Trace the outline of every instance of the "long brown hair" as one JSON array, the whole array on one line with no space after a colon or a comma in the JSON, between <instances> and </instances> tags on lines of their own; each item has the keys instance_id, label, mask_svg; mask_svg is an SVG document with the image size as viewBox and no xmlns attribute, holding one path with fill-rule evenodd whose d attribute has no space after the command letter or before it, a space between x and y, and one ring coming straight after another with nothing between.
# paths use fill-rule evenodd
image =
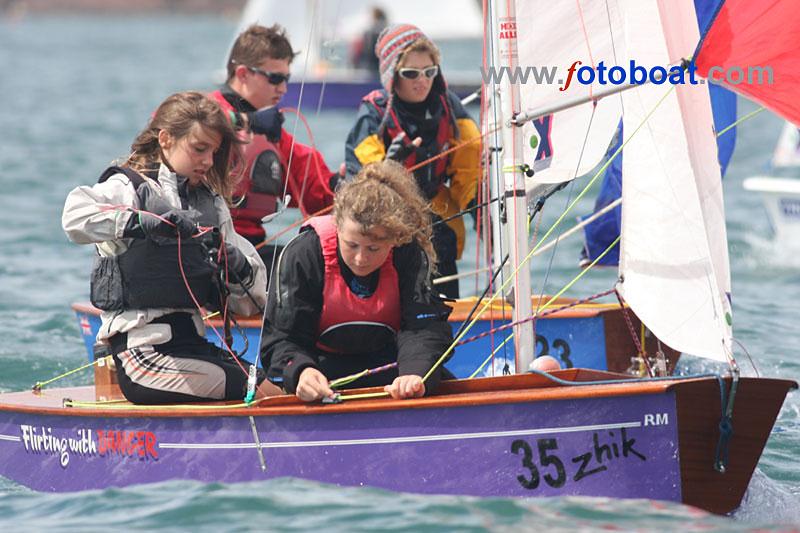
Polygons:
<instances>
[{"instance_id":1,"label":"long brown hair","mask_svg":"<svg viewBox=\"0 0 800 533\"><path fill-rule=\"evenodd\" d=\"M159 131L164 130L176 139L181 139L190 133L195 124L218 133L222 139L219 148L213 156L214 163L206 175L206 182L209 188L230 202L231 194L238 177L230 175L229 164L232 150L237 150L241 143L227 118L218 103L208 98L200 92L189 91L174 94L165 99L158 107L147 126L134 140L131 147L131 153L125 165L142 173L157 169L161 161L161 151L158 139Z\"/></svg>"},{"instance_id":2,"label":"long brown hair","mask_svg":"<svg viewBox=\"0 0 800 533\"><path fill-rule=\"evenodd\" d=\"M389 160L367 164L351 181L343 184L337 191L334 201L334 215L337 225L341 227L345 218L349 218L359 224L364 234L369 234L372 229L378 227L385 229L389 238L395 241L396 246L416 241L426 254L431 268L436 262L436 255L431 242L432 229L431 224L431 212L414 179L401 164Z\"/></svg>"}]
</instances>

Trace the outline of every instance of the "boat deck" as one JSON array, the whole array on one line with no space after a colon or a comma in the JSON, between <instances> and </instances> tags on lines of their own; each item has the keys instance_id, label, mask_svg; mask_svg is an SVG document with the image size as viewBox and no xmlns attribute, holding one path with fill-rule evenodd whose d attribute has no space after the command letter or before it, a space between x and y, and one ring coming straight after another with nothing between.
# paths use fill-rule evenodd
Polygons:
<instances>
[{"instance_id":1,"label":"boat deck","mask_svg":"<svg viewBox=\"0 0 800 533\"><path fill-rule=\"evenodd\" d=\"M138 406L120 399L98 403L96 388L92 386L24 391L0 394L0 411L8 411L75 416L138 417L183 417L272 415L325 414L344 412L461 406L501 403L529 402L611 396L622 394L638 395L664 392L678 380L639 381L627 383L633 379L627 375L584 369L567 369L551 373L562 380L574 383L615 380L620 383L589 384L582 386L572 386L560 384L538 374L528 374L442 382L436 394L412 400L394 400L384 397L363 399L323 405L318 403L310 404L302 402L292 395L268 396L248 408L239 402L206 402L194 404L154 406ZM381 388L352 389L342 393L344 397L355 394L383 392ZM81 403L80 407L65 406L65 399ZM118 393L110 397L122 398Z\"/></svg>"}]
</instances>

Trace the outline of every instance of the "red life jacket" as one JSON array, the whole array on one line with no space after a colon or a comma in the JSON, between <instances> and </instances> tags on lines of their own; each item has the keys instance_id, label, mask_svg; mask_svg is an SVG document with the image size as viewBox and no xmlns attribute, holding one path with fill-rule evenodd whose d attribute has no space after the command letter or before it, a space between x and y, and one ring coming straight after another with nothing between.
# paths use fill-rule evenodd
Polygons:
<instances>
[{"instance_id":1,"label":"red life jacket","mask_svg":"<svg viewBox=\"0 0 800 533\"><path fill-rule=\"evenodd\" d=\"M449 139L454 137L453 120L446 94L440 94L439 96L443 110L437 129L437 135L433 144L417 148L403 163L409 169L418 163L442 152L449 148ZM442 157L413 172L424 195L429 199L433 198L441 185L447 178L447 167L449 158ZM385 122L385 129L383 133L384 146L388 147L392 140L404 130L394 109L390 106L388 110L389 117ZM371 103L377 111L382 122L387 110L387 100L385 91L377 89L365 96L362 100ZM407 132L403 144L410 145L413 139Z\"/></svg>"},{"instance_id":2,"label":"red life jacket","mask_svg":"<svg viewBox=\"0 0 800 533\"><path fill-rule=\"evenodd\" d=\"M370 353L381 349L389 340L394 341L400 328L401 316L399 286L399 277L393 263L393 250L380 268L378 287L373 294L366 298L362 298L353 293L345 281L340 270L337 252L338 241L336 228L331 215L311 218L306 224L313 228L319 237L324 261L324 273L323 304L318 327L318 347L326 351L337 353Z\"/></svg>"},{"instance_id":3,"label":"red life jacket","mask_svg":"<svg viewBox=\"0 0 800 533\"><path fill-rule=\"evenodd\" d=\"M276 212L277 200L276 195L260 192L254 190L253 169L255 162L264 151L274 152L281 167L281 176L286 168L286 162L277 145L267 140L266 136L252 134L241 130L238 135L245 141L242 152L244 157L242 177L233 193L234 203L239 206L230 209L236 232L245 237L258 238L263 238L265 234L261 220L265 216ZM217 101L225 112L236 111L233 107L224 97L218 89L208 96ZM240 172L242 162L231 162L236 166L234 172Z\"/></svg>"}]
</instances>

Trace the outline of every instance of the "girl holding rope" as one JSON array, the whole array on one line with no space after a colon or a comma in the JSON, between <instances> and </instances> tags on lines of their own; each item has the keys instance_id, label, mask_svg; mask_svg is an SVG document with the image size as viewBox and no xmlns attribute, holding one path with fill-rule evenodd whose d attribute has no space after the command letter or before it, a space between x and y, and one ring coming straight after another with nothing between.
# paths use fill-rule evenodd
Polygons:
<instances>
[{"instance_id":1,"label":"girl holding rope","mask_svg":"<svg viewBox=\"0 0 800 533\"><path fill-rule=\"evenodd\" d=\"M262 339L261 358L270 380L306 402L334 397L330 381L381 365L391 366L387 371L365 375L352 382L353 386L382 386L394 398L419 397L434 390L443 373L441 366L424 383L422 379L452 341L452 333L447 320L450 310L431 289L431 275L436 256L431 240L430 211L414 180L397 162L385 161L366 165L354 179L341 185L335 197L333 215L312 218L285 248L279 259L276 279L271 285Z\"/></svg>"},{"instance_id":2,"label":"girl holding rope","mask_svg":"<svg viewBox=\"0 0 800 533\"><path fill-rule=\"evenodd\" d=\"M223 313L256 314L266 303L266 268L252 244L235 233L227 203L235 183L228 171L230 150L237 147L237 136L219 105L199 92L174 93L159 106L148 125L133 142L130 155L122 165L108 168L94 186L79 186L69 193L63 210L62 225L71 241L81 244L95 244L98 254L92 274L91 295L93 304L103 310L97 341L109 345L115 361L121 391L129 401L145 405L203 400L241 400L245 394L249 365L242 364L227 352L206 341L200 306L215 306Z\"/></svg>"}]
</instances>

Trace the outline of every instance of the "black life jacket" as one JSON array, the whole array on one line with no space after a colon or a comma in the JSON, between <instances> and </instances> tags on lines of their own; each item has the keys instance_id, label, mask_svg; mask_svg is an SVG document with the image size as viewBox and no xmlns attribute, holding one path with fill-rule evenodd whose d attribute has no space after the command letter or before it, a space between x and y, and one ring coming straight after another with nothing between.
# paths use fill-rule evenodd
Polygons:
<instances>
[{"instance_id":1,"label":"black life jacket","mask_svg":"<svg viewBox=\"0 0 800 533\"><path fill-rule=\"evenodd\" d=\"M181 240L179 245L177 239L132 239L126 251L114 257L97 257L92 271L90 295L92 304L105 311L162 308L196 308L193 298L202 306L213 307L218 298L216 279L216 269L211 257L220 245L218 232L210 232L202 237ZM178 187L183 209L193 208L198 213L196 222L202 226L219 227L219 220L214 204L214 194L204 187ZM99 178L98 183L102 183L114 174L123 173L129 178L136 191L140 210L159 213L164 212L165 202L159 195L150 193L145 179L137 172L129 168L108 167ZM186 282L181 273L181 266L186 276ZM191 291L191 295L186 286L187 281Z\"/></svg>"}]
</instances>

